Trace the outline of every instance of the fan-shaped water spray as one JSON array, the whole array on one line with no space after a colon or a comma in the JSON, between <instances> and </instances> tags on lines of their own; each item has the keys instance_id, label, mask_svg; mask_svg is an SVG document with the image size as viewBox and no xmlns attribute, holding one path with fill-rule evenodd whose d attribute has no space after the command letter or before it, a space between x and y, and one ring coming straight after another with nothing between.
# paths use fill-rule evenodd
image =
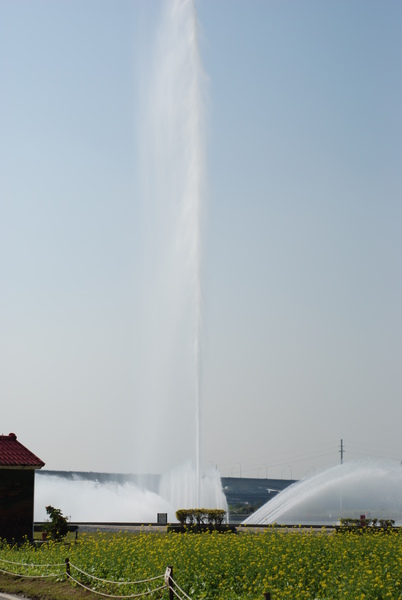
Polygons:
<instances>
[{"instance_id":1,"label":"fan-shaped water spray","mask_svg":"<svg viewBox=\"0 0 402 600\"><path fill-rule=\"evenodd\" d=\"M132 484L99 484L81 479L75 481L41 477L37 479L36 504L39 511L47 504L58 506L75 520L103 520L154 521L158 512L168 512L171 521L177 508L201 506L227 508L218 473L201 476L201 437L200 433L201 371L201 216L205 193L205 80L199 55L197 19L193 0L171 0L161 4L163 13L156 35L151 64L144 67L145 81L140 126L141 183L139 193L143 203L142 222L142 272L136 273L138 288L143 297L136 308L138 316L137 355L133 367L136 385L133 401L133 421L131 431L133 450L133 471L139 473L166 473L162 478L160 492L147 490Z\"/></svg>"},{"instance_id":2,"label":"fan-shaped water spray","mask_svg":"<svg viewBox=\"0 0 402 600\"><path fill-rule=\"evenodd\" d=\"M222 489L220 475L216 468L212 467L197 480L198 474L189 461L188 462L162 475L159 487L159 494L169 502L171 506L178 508L209 507L214 507L227 509L227 501Z\"/></svg>"},{"instance_id":3,"label":"fan-shaped water spray","mask_svg":"<svg viewBox=\"0 0 402 600\"><path fill-rule=\"evenodd\" d=\"M362 513L372 518L384 518L393 519L397 522L402 521L402 467L398 462L370 459L371 460L345 463L331 468L291 485L268 502L244 521L245 524L270 524L274 523L285 524L334 524L342 517L358 518Z\"/></svg>"},{"instance_id":4,"label":"fan-shaped water spray","mask_svg":"<svg viewBox=\"0 0 402 600\"><path fill-rule=\"evenodd\" d=\"M91 522L122 522L155 523L158 513L167 513L169 523L176 521L175 513L180 508L193 508L197 506L227 508L227 503L222 488L219 473L212 467L202 476L198 486L195 479L197 474L190 461L161 476L118 476L79 474L54 474L43 472L38 474L35 479L35 521L43 521L47 519L45 507L50 504L59 508L74 521Z\"/></svg>"},{"instance_id":5,"label":"fan-shaped water spray","mask_svg":"<svg viewBox=\"0 0 402 600\"><path fill-rule=\"evenodd\" d=\"M57 507L74 522L127 522L154 523L157 519L157 513L168 513L170 521L175 519L175 511L168 501L155 492L130 482L119 484L115 482L101 482L77 476L70 478L59 476L47 475L43 473L35 478L35 521L46 521L47 517L45 507L50 504Z\"/></svg>"}]
</instances>

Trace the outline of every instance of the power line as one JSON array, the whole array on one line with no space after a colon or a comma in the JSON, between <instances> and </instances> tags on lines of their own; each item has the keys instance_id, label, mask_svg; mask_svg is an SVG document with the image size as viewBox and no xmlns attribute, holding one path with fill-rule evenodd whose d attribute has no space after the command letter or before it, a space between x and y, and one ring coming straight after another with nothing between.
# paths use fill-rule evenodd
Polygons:
<instances>
[{"instance_id":1,"label":"power line","mask_svg":"<svg viewBox=\"0 0 402 600\"><path fill-rule=\"evenodd\" d=\"M274 458L281 462L269 464L271 467L284 464L291 462L298 462L315 458L319 458L322 456L327 456L335 451L323 453L301 454L303 451L312 449L317 451L321 448L326 448L329 450L334 447L335 443L326 443L307 446L302 447L295 450L294 449L286 451L271 453L269 457L265 456L261 457L261 456L248 459L241 459L241 465L248 463L248 470L255 466L268 463L268 461ZM228 462L220 463L221 467L229 467L239 463L238 459ZM284 457L288 454L288 458ZM296 454L297 458L293 458Z\"/></svg>"},{"instance_id":2,"label":"power line","mask_svg":"<svg viewBox=\"0 0 402 600\"><path fill-rule=\"evenodd\" d=\"M258 463L244 467L244 464L241 471L243 474L248 472L255 471L264 467L268 469L279 467L288 466L291 462L292 464L296 463L305 462L303 461L329 456L333 456L337 453L334 450L333 452L316 455L304 456L300 458L296 459L288 460L283 462L271 463ZM237 465L240 463L238 462L235 464ZM233 465L235 463L228 463Z\"/></svg>"},{"instance_id":3,"label":"power line","mask_svg":"<svg viewBox=\"0 0 402 600\"><path fill-rule=\"evenodd\" d=\"M375 444L364 442L359 442L353 441L348 443L349 448L350 447L357 446L365 446L371 448L383 449L388 451L392 451L399 456L402 452L401 448L397 448L393 446L382 445L380 444Z\"/></svg>"}]
</instances>

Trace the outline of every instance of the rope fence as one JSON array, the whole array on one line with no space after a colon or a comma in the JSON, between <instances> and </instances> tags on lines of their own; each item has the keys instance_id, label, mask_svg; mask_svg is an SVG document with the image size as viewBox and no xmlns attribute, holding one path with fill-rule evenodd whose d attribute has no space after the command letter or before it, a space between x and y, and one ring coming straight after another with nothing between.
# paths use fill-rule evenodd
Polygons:
<instances>
[{"instance_id":1,"label":"rope fence","mask_svg":"<svg viewBox=\"0 0 402 600\"><path fill-rule=\"evenodd\" d=\"M99 578L91 574L89 574L82 570L74 564L70 562L70 567L73 567L76 571L93 579L100 582L118 585L133 585L145 583L155 580L164 578L164 575L160 575L146 579L134 581L116 581Z\"/></svg>"},{"instance_id":2,"label":"rope fence","mask_svg":"<svg viewBox=\"0 0 402 600\"><path fill-rule=\"evenodd\" d=\"M181 600L184 600L178 593L175 588L179 590L187 600L191 600L191 598L184 592L173 578L173 567L169 565L166 569L164 577L165 583L169 590L169 600L173 600L173 596L175 596Z\"/></svg>"},{"instance_id":3,"label":"rope fence","mask_svg":"<svg viewBox=\"0 0 402 600\"><path fill-rule=\"evenodd\" d=\"M48 564L40 563L28 563L12 561L0 557L0 572L9 575L24 578L36 579L41 578L65 578L87 591L102 597L122 600L143 597L162 592L162 590L168 590L169 600L174 600L174 596L180 600L192 600L173 578L173 566L168 566L163 574L144 579L133 581L115 581L100 578L87 572L70 562L69 558L65 558L65 563ZM95 588L98 584L108 587L113 586L131 586L151 584L159 580L163 580L163 584L137 593L130 593L123 595L115 594ZM38 573L37 570L42 569L57 569L61 569L57 572L47 573ZM94 588L88 585L79 579L81 579L94 582ZM21 567L24 569L34 571L33 573L25 572L21 573ZM7 569L2 567L10 565Z\"/></svg>"},{"instance_id":4,"label":"rope fence","mask_svg":"<svg viewBox=\"0 0 402 600\"><path fill-rule=\"evenodd\" d=\"M66 576L64 570L56 573L36 574L38 573L20 573L12 570L8 570L0 567L0 572L4 573L4 574L16 576L24 578L58 578ZM10 561L0 557L0 564L12 565L29 569L46 568L46 569L51 568L66 567L63 563L50 564L34 563L28 563L16 562Z\"/></svg>"},{"instance_id":5,"label":"rope fence","mask_svg":"<svg viewBox=\"0 0 402 600\"><path fill-rule=\"evenodd\" d=\"M98 589L94 589L80 581L70 573L72 569L76 571L85 577L96 582L104 584L120 586L123 585L137 585L149 583L165 577L164 575L155 576L150 578L134 581L113 581L100 578L86 572L70 562L68 558L66 560L66 572L67 578L88 591L107 598L120 599L137 598L155 593L164 589L166 585L165 582L160 586L137 593L121 595L101 591Z\"/></svg>"}]
</instances>

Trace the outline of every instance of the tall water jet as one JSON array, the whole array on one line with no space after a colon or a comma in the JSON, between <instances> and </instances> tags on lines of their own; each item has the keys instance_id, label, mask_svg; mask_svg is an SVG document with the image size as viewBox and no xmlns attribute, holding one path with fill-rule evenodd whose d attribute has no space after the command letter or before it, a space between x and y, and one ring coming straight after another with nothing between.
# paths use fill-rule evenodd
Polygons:
<instances>
[{"instance_id":1,"label":"tall water jet","mask_svg":"<svg viewBox=\"0 0 402 600\"><path fill-rule=\"evenodd\" d=\"M205 95L206 80L200 60L197 17L193 0L173 0L163 4L163 16L157 32L152 62L145 75L144 98L140 138L142 162L142 194L145 200L143 208L143 262L144 268L142 283L144 299L141 311L142 338L145 342L139 359L140 369L137 375L137 406L143 422L152 424L145 438L138 436L137 454L147 455L146 471L166 471L190 458L196 471L197 505L200 501L201 461L201 332L202 310L201 275L201 227L205 190ZM160 469L161 457L167 460Z\"/></svg>"},{"instance_id":2,"label":"tall water jet","mask_svg":"<svg viewBox=\"0 0 402 600\"><path fill-rule=\"evenodd\" d=\"M205 77L201 66L198 43L197 19L193 0L173 0L160 3L163 12L152 53L141 52L142 60L151 55L151 65L144 65L143 104L140 120L141 189L137 195L143 199L141 221L142 239L138 249L142 254L142 272L136 272L137 287L142 296L136 308L138 318L136 346L139 350L134 362L135 387L133 420L129 424L129 435L135 447L132 472L138 474L163 473L158 486L143 486L141 480L103 483L79 476L70 479L41 475L37 480L36 493L37 519L44 519L44 505L51 504L58 507L73 520L151 522L155 520L157 512L167 512L169 521L175 521L175 511L179 508L201 506L227 509L227 504L217 469L213 469L205 475L201 474L201 437L200 433L201 391L201 229L202 211L205 195Z\"/></svg>"},{"instance_id":3,"label":"tall water jet","mask_svg":"<svg viewBox=\"0 0 402 600\"><path fill-rule=\"evenodd\" d=\"M133 440L132 473L153 475L163 473L159 486L142 485L141 480L105 483L81 476L69 478L41 474L37 479L35 495L36 520L45 519L45 505L55 505L73 520L153 522L158 512L167 512L170 521L175 521L175 511L179 508L199 506L227 508L218 472L214 470L201 477L201 321L202 309L201 286L201 225L205 191L205 79L200 60L197 19L193 0L164 0L159 3L146 3L151 15L156 5L163 11L152 50L146 51L147 38L138 50L144 70L142 110L139 121L140 182L135 199L137 206L142 199L141 234L137 250L142 253L142 269L135 273L137 300L136 310L137 328L133 361L134 386L132 419L121 420L122 436ZM105 453L111 451L105 438Z\"/></svg>"},{"instance_id":4,"label":"tall water jet","mask_svg":"<svg viewBox=\"0 0 402 600\"><path fill-rule=\"evenodd\" d=\"M248 525L259 524L336 524L341 517L357 518L364 513L371 518L379 518L394 519L399 525L402 521L402 467L399 462L388 460L368 459L364 461L353 461L327 469L288 487L264 505L243 522Z\"/></svg>"}]
</instances>

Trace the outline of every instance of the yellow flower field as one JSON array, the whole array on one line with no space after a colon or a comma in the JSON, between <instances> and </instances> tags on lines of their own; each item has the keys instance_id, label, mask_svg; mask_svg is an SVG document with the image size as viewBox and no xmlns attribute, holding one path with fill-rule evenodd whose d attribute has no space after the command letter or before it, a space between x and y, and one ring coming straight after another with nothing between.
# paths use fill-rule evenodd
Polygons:
<instances>
[{"instance_id":1,"label":"yellow flower field","mask_svg":"<svg viewBox=\"0 0 402 600\"><path fill-rule=\"evenodd\" d=\"M323 599L371 599L402 598L402 534L397 530L387 533L382 531L359 534L351 532L342 534L298 529L287 531L270 527L259 534L244 530L236 534L205 533L201 534L168 534L143 532L138 534L83 534L77 544L67 545L54 543L46 544L36 550L26 545L19 549L4 545L0 553L0 560L48 565L63 564L66 557L81 570L96 577L114 581L136 581L163 574L168 565L174 566L173 578L193 600L200 598L238 599L243 598L262 598L264 593L270 591L272 600L284 598ZM90 579L79 572L74 575L82 582L105 593L132 594L163 585L163 579L137 585L119 585L117 593L114 584ZM38 567L14 567L15 572L38 573ZM150 598L168 597L165 589L152 594Z\"/></svg>"}]
</instances>

